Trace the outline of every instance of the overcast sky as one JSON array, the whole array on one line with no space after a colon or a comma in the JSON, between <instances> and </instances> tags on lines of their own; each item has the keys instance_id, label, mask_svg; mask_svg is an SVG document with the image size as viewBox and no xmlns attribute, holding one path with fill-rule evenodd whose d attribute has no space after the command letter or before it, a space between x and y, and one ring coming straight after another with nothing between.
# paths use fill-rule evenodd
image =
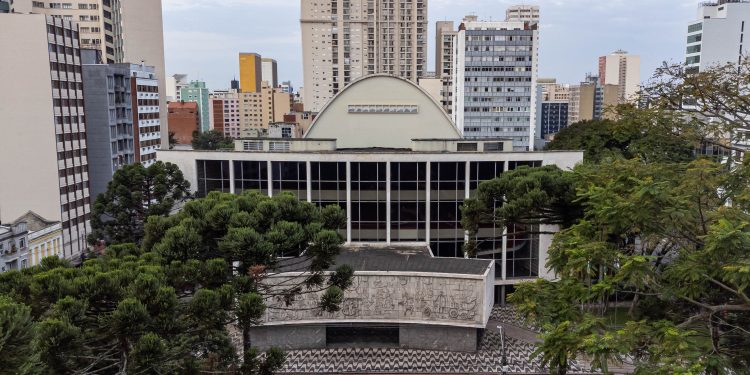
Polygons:
<instances>
[{"instance_id":1,"label":"overcast sky","mask_svg":"<svg viewBox=\"0 0 750 375\"><path fill-rule=\"evenodd\" d=\"M696 17L698 0L526 0L527 4L541 5L540 77L553 77L564 83L576 83L583 79L585 73L598 70L598 57L618 49L622 49L642 56L642 80L648 79L656 67L665 61L678 62L684 58L685 40L687 24ZM167 74L186 73L193 79L205 80L211 90L228 88L230 79L238 75L238 52L259 52L262 56L277 59L279 67L279 81L291 80L296 88L302 85L302 66L300 24L300 0L163 0ZM439 20L452 20L458 22L467 14L476 14L482 19L503 20L507 5L521 3L513 0L429 0L429 49L428 70L434 70L434 23Z\"/></svg>"}]
</instances>

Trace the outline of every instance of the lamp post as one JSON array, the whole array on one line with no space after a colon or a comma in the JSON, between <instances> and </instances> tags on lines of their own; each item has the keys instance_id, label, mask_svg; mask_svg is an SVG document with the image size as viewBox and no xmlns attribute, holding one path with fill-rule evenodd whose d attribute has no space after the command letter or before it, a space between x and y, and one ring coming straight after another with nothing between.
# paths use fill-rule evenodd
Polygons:
<instances>
[{"instance_id":1,"label":"lamp post","mask_svg":"<svg viewBox=\"0 0 750 375\"><path fill-rule=\"evenodd\" d=\"M501 347L501 374L503 375L507 375L509 369L506 351L505 344L505 339L504 330L502 326L497 326L498 329L500 333Z\"/></svg>"}]
</instances>

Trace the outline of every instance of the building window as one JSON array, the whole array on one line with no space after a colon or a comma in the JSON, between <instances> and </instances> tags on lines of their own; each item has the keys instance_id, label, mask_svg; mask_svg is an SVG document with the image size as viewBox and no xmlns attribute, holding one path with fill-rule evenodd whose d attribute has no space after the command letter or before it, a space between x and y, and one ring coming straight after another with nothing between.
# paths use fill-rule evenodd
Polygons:
<instances>
[{"instance_id":1,"label":"building window","mask_svg":"<svg viewBox=\"0 0 750 375\"><path fill-rule=\"evenodd\" d=\"M229 161L197 160L197 178L198 184L197 191L199 197L204 197L209 193L213 191L230 192L231 180L230 181Z\"/></svg>"},{"instance_id":2,"label":"building window","mask_svg":"<svg viewBox=\"0 0 750 375\"><path fill-rule=\"evenodd\" d=\"M307 200L307 174L305 162L272 162L273 194L276 195L286 192L291 193L297 198L301 200Z\"/></svg>"},{"instance_id":3,"label":"building window","mask_svg":"<svg viewBox=\"0 0 750 375\"><path fill-rule=\"evenodd\" d=\"M426 163L391 163L391 239L395 242L422 242L426 240L426 230L425 226L426 218Z\"/></svg>"},{"instance_id":4,"label":"building window","mask_svg":"<svg viewBox=\"0 0 750 375\"><path fill-rule=\"evenodd\" d=\"M387 229L386 169L387 163L382 162L378 163L351 163L351 189L352 199L351 206L352 238L352 242L382 242L387 240Z\"/></svg>"},{"instance_id":5,"label":"building window","mask_svg":"<svg viewBox=\"0 0 750 375\"><path fill-rule=\"evenodd\" d=\"M460 208L465 199L466 189L466 162L440 162L431 164L431 181L430 185L431 193L430 209L431 247L434 255L438 257L464 257L463 246L465 233L461 225L461 213Z\"/></svg>"},{"instance_id":6,"label":"building window","mask_svg":"<svg viewBox=\"0 0 750 375\"><path fill-rule=\"evenodd\" d=\"M235 191L238 195L245 191L258 191L264 194L268 194L268 170L266 161L235 161L233 166L235 173Z\"/></svg>"}]
</instances>

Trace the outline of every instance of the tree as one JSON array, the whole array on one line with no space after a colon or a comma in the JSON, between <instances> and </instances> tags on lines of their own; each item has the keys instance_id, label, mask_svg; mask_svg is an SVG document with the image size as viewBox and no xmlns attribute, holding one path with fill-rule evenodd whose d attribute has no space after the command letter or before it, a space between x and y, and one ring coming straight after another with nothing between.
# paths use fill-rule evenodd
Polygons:
<instances>
[{"instance_id":1,"label":"tree","mask_svg":"<svg viewBox=\"0 0 750 375\"><path fill-rule=\"evenodd\" d=\"M544 326L543 361L560 374L565 372L564 359L573 358L575 353L585 352L595 358L594 366L606 371L609 362L621 362L626 355L632 356L639 371L645 373L709 373L742 372L750 363L750 305L747 288L750 284L750 231L747 201L749 186L735 183L750 178L748 164L728 171L726 167L708 160L698 160L688 163L645 163L639 159L606 161L600 164L579 166L574 173L578 182L577 197L586 211L583 218L557 235L550 250L548 264L561 279L557 282L539 282L520 286L510 299L524 316ZM604 322L600 317L616 294L630 296L631 321L622 327Z\"/></svg>"},{"instance_id":2,"label":"tree","mask_svg":"<svg viewBox=\"0 0 750 375\"><path fill-rule=\"evenodd\" d=\"M570 226L582 216L582 208L575 200L576 196L574 175L561 170L555 166L547 166L540 168L522 167L516 170L505 173L493 180L480 184L476 197L467 199L462 207L462 225L469 233L470 240L465 249L472 256L477 248L476 238L480 228L485 225L492 225L502 228L515 224L521 224L531 228L539 228L543 225ZM531 229L535 233L541 233L539 229Z\"/></svg>"},{"instance_id":3,"label":"tree","mask_svg":"<svg viewBox=\"0 0 750 375\"><path fill-rule=\"evenodd\" d=\"M547 145L547 150L583 150L586 162L599 162L608 158L623 158L628 159L639 157L644 160L653 162L668 161L688 161L694 158L694 151L699 143L699 139L691 140L676 130L684 127L684 119L673 112L654 108L646 109L639 109L629 105L621 105L614 109L616 119L583 121L571 125L556 134L554 140Z\"/></svg>"},{"instance_id":4,"label":"tree","mask_svg":"<svg viewBox=\"0 0 750 375\"><path fill-rule=\"evenodd\" d=\"M744 155L746 148L737 146L738 143L747 141L750 130L750 99L747 94L750 83L750 57L744 57L738 64L734 63L717 64L699 72L682 64L665 64L656 71L651 81L641 89L653 107L668 110L678 114L684 118L679 132L691 136L696 141L729 149Z\"/></svg>"},{"instance_id":5,"label":"tree","mask_svg":"<svg viewBox=\"0 0 750 375\"><path fill-rule=\"evenodd\" d=\"M196 279L195 266L190 262L223 259L229 266L219 279L234 285L234 292L238 296L235 311L243 336L243 347L248 351L251 345L250 331L260 320L267 308L265 301L272 298L283 299L289 306L299 294L324 292L319 308L326 311L336 311L341 302L343 292L350 284L353 272L349 266L339 266L331 276L325 277L324 273L333 267L344 238L337 232L345 222L345 215L337 205L320 209L289 194L283 194L270 198L257 192L248 192L238 195L211 192L207 197L187 203L179 213L169 218L153 217L146 226L146 238L143 249L148 252L153 251L179 271L171 277L181 290L189 290L206 282ZM263 282L268 272L277 268L283 256L285 271L301 272L292 282L281 285Z\"/></svg>"},{"instance_id":6,"label":"tree","mask_svg":"<svg viewBox=\"0 0 750 375\"><path fill-rule=\"evenodd\" d=\"M4 355L0 359L0 367L6 371L15 371L20 373L29 365L32 360L33 321L31 315L31 309L25 305L17 303L7 297L0 296L0 349Z\"/></svg>"},{"instance_id":7,"label":"tree","mask_svg":"<svg viewBox=\"0 0 750 375\"><path fill-rule=\"evenodd\" d=\"M211 131L204 132L194 131L193 136L192 145L195 150L210 150L229 149L233 149L234 145L234 141L231 137L226 137L223 132L215 130L209 130Z\"/></svg>"},{"instance_id":8,"label":"tree","mask_svg":"<svg viewBox=\"0 0 750 375\"><path fill-rule=\"evenodd\" d=\"M149 216L166 216L170 214L175 205L190 196L189 184L184 178L182 173L176 165L170 163L156 162L147 168L140 164L127 165L115 172L112 181L108 184L107 191L103 193L97 198L93 208L92 223L93 230L89 240L93 243L102 240L112 244L140 243L144 235L144 225Z\"/></svg>"}]
</instances>

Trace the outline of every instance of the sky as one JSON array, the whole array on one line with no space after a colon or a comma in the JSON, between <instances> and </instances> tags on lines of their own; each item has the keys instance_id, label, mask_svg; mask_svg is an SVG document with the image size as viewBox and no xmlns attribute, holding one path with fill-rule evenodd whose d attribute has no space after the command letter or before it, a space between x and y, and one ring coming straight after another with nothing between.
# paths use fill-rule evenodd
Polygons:
<instances>
[{"instance_id":1,"label":"sky","mask_svg":"<svg viewBox=\"0 0 750 375\"><path fill-rule=\"evenodd\" d=\"M620 49L640 55L642 60L641 79L645 82L663 62L679 62L684 59L686 30L689 22L695 19L698 6L698 0L526 0L525 4L532 4L541 6L541 16L539 77L555 78L562 83L576 83L582 81L587 72L598 72L598 57ZM313 0L162 0L164 11L165 54L167 74L183 73L194 79L205 80L211 90L228 88L232 79L238 75L238 52L254 52L278 60L279 82L291 80L296 89L303 84L300 19L300 2ZM449 20L459 23L465 14L476 14L480 19L504 20L506 6L522 2L511 0L429 0L428 71L434 71L434 27L436 21Z\"/></svg>"}]
</instances>

